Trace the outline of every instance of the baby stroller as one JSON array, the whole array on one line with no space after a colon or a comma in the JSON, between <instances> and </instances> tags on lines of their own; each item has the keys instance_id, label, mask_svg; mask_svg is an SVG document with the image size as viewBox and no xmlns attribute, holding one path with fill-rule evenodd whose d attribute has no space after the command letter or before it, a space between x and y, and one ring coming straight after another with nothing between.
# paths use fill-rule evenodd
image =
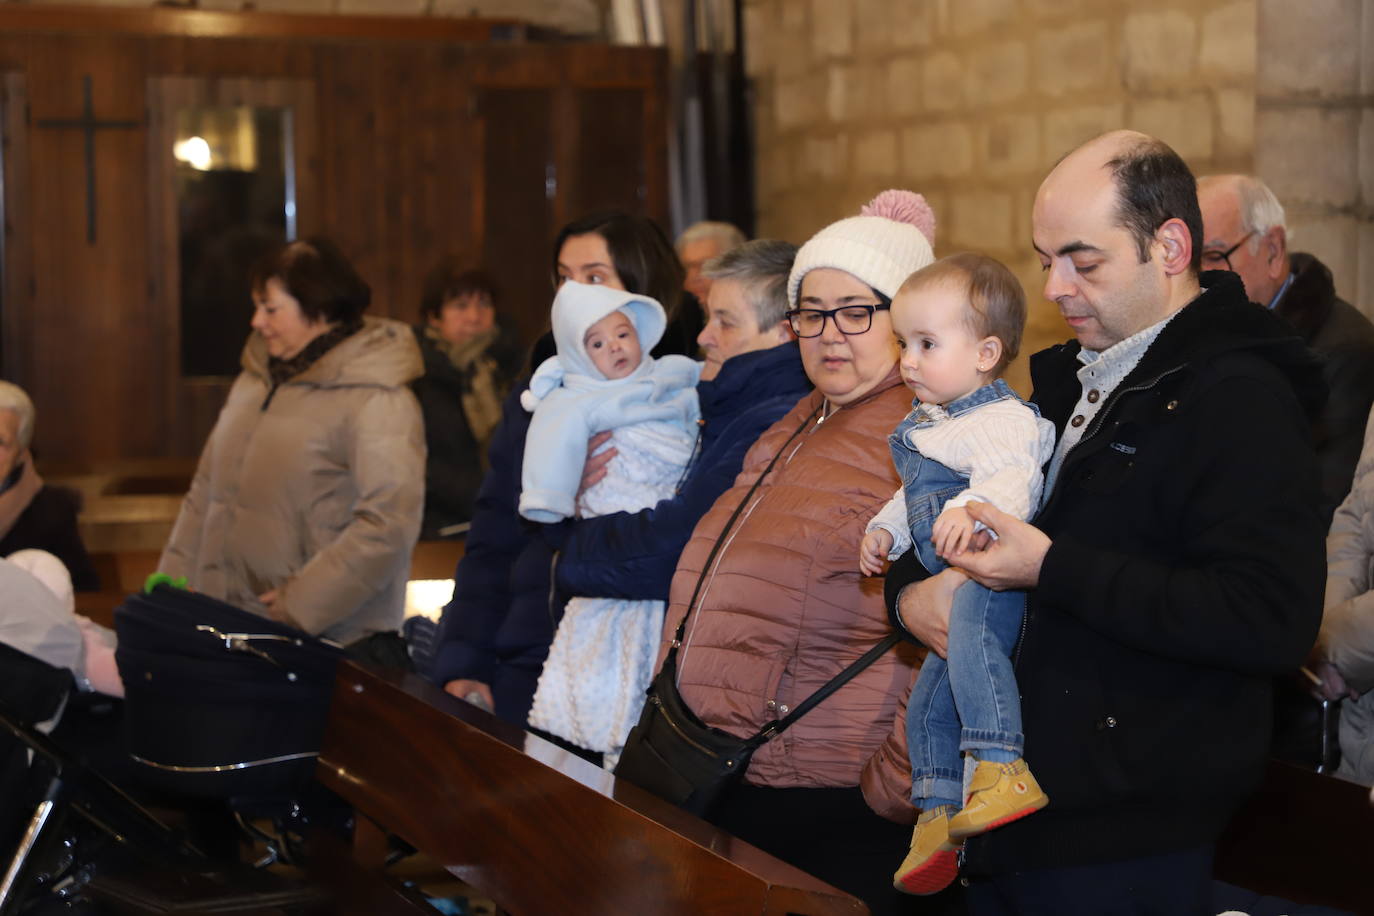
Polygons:
<instances>
[{"instance_id":1,"label":"baby stroller","mask_svg":"<svg viewBox=\"0 0 1374 916\"><path fill-rule=\"evenodd\" d=\"M38 729L38 723L55 722L75 691L71 673L0 643L0 850L14 853L0 856L0 916L34 912L46 905L59 906L69 913L111 848L158 869L204 869L204 859L138 803Z\"/></svg>"},{"instance_id":2,"label":"baby stroller","mask_svg":"<svg viewBox=\"0 0 1374 916\"><path fill-rule=\"evenodd\" d=\"M344 823L348 808L316 784L313 777L338 661L345 656L343 648L206 596L163 584L130 598L116 611L117 661L126 692L124 720L127 748L144 785L181 796L224 801L239 827L267 846L267 861L301 859L301 832L312 819ZM270 821L275 829L268 833L253 824Z\"/></svg>"}]
</instances>

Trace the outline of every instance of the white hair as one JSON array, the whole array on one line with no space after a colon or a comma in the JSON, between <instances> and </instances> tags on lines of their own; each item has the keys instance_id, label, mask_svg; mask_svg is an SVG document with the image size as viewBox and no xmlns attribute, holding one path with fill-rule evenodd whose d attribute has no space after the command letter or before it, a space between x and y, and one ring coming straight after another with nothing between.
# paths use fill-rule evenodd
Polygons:
<instances>
[{"instance_id":1,"label":"white hair","mask_svg":"<svg viewBox=\"0 0 1374 916\"><path fill-rule=\"evenodd\" d=\"M35 419L35 408L30 398L22 388L8 381L0 381L0 409L13 410L19 419L18 442L20 449L26 449L31 445Z\"/></svg>"},{"instance_id":2,"label":"white hair","mask_svg":"<svg viewBox=\"0 0 1374 916\"><path fill-rule=\"evenodd\" d=\"M1257 254L1263 235L1274 227L1286 229L1284 208L1269 187L1258 177L1238 174L1233 182L1237 197L1239 216L1243 233L1252 234L1248 243L1250 254Z\"/></svg>"},{"instance_id":3,"label":"white hair","mask_svg":"<svg viewBox=\"0 0 1374 916\"><path fill-rule=\"evenodd\" d=\"M1267 184L1251 174L1214 174L1198 179L1198 186L1225 181L1235 192L1235 206L1241 219L1241 232L1251 237L1247 246L1251 254L1260 254L1260 241L1269 230L1278 226L1287 236L1287 226L1283 220L1283 206Z\"/></svg>"},{"instance_id":4,"label":"white hair","mask_svg":"<svg viewBox=\"0 0 1374 916\"><path fill-rule=\"evenodd\" d=\"M760 239L744 243L706 262L703 266L704 275L713 280L736 280L743 287L745 298L753 309L759 330L765 331L784 320L784 314L788 307L787 282L798 248L792 243L780 240Z\"/></svg>"},{"instance_id":5,"label":"white hair","mask_svg":"<svg viewBox=\"0 0 1374 916\"><path fill-rule=\"evenodd\" d=\"M686 245L694 242L706 240L715 240L723 253L743 244L747 239L742 231L730 223L715 221L702 221L689 226L678 238L675 246L679 254Z\"/></svg>"}]
</instances>

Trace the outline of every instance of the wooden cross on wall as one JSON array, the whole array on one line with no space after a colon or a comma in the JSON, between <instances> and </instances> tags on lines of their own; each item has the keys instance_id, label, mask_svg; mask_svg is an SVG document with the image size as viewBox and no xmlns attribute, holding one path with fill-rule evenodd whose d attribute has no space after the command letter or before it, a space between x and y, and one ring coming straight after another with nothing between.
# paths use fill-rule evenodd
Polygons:
<instances>
[{"instance_id":1,"label":"wooden cross on wall","mask_svg":"<svg viewBox=\"0 0 1374 916\"><path fill-rule=\"evenodd\" d=\"M140 127L142 123L135 121L103 121L95 118L92 100L92 77L88 74L83 77L83 106L82 117L75 119L46 119L33 122L35 127L66 129L80 129L84 131L87 196L87 243L93 245L96 240L96 206L95 131L101 129L131 129Z\"/></svg>"}]
</instances>

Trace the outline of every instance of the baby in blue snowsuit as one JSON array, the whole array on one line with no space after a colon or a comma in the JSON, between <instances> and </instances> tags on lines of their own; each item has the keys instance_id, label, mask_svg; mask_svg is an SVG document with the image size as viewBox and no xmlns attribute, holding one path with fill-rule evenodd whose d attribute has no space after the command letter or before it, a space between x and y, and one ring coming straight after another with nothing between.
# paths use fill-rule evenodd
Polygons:
<instances>
[{"instance_id":1,"label":"baby in blue snowsuit","mask_svg":"<svg viewBox=\"0 0 1374 916\"><path fill-rule=\"evenodd\" d=\"M694 452L700 415L696 389L702 364L681 356L650 357L648 353L663 335L667 320L662 306L651 298L605 287L565 281L554 300L551 325L559 353L539 366L520 400L534 414L526 439L519 512L531 521L555 522L575 514L585 517L646 508L673 494ZM664 608L662 601L577 597L567 603L536 690L529 724L604 756L605 766L612 767L640 710L660 638ZM612 434L609 446L617 450L602 480L578 495L589 437L609 429Z\"/></svg>"}]
</instances>

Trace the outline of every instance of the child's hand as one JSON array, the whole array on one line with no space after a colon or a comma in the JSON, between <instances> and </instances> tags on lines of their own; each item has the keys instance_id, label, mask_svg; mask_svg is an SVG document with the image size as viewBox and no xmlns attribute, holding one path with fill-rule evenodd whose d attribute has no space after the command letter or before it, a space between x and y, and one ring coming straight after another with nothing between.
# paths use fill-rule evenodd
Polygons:
<instances>
[{"instance_id":1,"label":"child's hand","mask_svg":"<svg viewBox=\"0 0 1374 916\"><path fill-rule=\"evenodd\" d=\"M938 555L948 560L968 548L974 533L976 523L964 507L946 507L937 518L932 529L932 540Z\"/></svg>"},{"instance_id":2,"label":"child's hand","mask_svg":"<svg viewBox=\"0 0 1374 916\"><path fill-rule=\"evenodd\" d=\"M893 545L893 535L880 527L867 533L862 540L859 555L859 568L865 575L880 575L883 571L883 565Z\"/></svg>"}]
</instances>

